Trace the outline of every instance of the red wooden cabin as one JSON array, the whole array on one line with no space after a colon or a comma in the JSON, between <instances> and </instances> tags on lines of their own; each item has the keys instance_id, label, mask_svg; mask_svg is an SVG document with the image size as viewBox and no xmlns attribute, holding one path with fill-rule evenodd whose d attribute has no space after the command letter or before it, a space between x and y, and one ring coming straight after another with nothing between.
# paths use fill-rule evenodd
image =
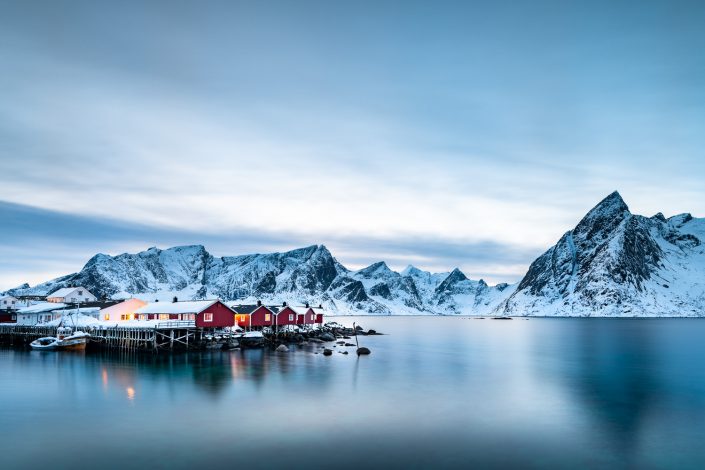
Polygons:
<instances>
[{"instance_id":1,"label":"red wooden cabin","mask_svg":"<svg viewBox=\"0 0 705 470\"><path fill-rule=\"evenodd\" d=\"M271 326L274 324L274 312L265 306L264 306L258 301L257 305L240 305L232 306L232 308L236 314L235 317L238 326L245 328Z\"/></svg>"},{"instance_id":2,"label":"red wooden cabin","mask_svg":"<svg viewBox=\"0 0 705 470\"><path fill-rule=\"evenodd\" d=\"M205 328L217 328L235 325L234 312L229 307L218 300L212 300L210 301L161 302L156 302L148 304L136 310L135 314L139 319L154 320L162 320L167 321L172 320L186 320L195 321L195 326Z\"/></svg>"},{"instance_id":3,"label":"red wooden cabin","mask_svg":"<svg viewBox=\"0 0 705 470\"><path fill-rule=\"evenodd\" d=\"M293 310L290 306L287 306L285 302L282 307L278 307L277 310L275 320L275 326L295 325L296 323L297 312Z\"/></svg>"}]
</instances>

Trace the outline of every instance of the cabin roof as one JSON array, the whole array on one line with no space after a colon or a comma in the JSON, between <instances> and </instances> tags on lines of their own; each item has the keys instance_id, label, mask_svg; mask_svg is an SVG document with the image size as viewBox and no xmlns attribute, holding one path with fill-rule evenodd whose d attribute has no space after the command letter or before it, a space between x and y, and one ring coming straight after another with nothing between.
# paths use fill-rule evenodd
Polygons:
<instances>
[{"instance_id":1,"label":"cabin roof","mask_svg":"<svg viewBox=\"0 0 705 470\"><path fill-rule=\"evenodd\" d=\"M66 287L68 288L63 288L59 289L52 293L47 296L48 297L64 297L70 294L79 288L87 291L86 289L78 287Z\"/></svg>"},{"instance_id":2,"label":"cabin roof","mask_svg":"<svg viewBox=\"0 0 705 470\"><path fill-rule=\"evenodd\" d=\"M62 303L48 302L41 302L27 307L24 307L18 310L18 313L23 314L41 313L55 310L59 310L68 306Z\"/></svg>"},{"instance_id":3,"label":"cabin roof","mask_svg":"<svg viewBox=\"0 0 705 470\"><path fill-rule=\"evenodd\" d=\"M250 314L257 310L262 305L232 305L231 308L234 311L238 314Z\"/></svg>"},{"instance_id":4,"label":"cabin roof","mask_svg":"<svg viewBox=\"0 0 705 470\"><path fill-rule=\"evenodd\" d=\"M298 314L301 315L306 314L310 309L310 307L300 306L291 306L292 310Z\"/></svg>"},{"instance_id":5,"label":"cabin roof","mask_svg":"<svg viewBox=\"0 0 705 470\"><path fill-rule=\"evenodd\" d=\"M156 302L150 303L136 310L135 313L140 314L198 314L217 302L220 300L204 300L202 301L167 302Z\"/></svg>"}]
</instances>

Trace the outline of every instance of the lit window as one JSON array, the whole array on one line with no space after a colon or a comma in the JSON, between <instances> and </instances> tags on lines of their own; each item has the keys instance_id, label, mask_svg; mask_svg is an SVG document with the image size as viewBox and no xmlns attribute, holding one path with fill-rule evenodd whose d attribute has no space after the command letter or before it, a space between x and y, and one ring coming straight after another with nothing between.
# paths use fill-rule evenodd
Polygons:
<instances>
[{"instance_id":1,"label":"lit window","mask_svg":"<svg viewBox=\"0 0 705 470\"><path fill-rule=\"evenodd\" d=\"M159 320L168 320L169 318L169 314L159 314Z\"/></svg>"},{"instance_id":2,"label":"lit window","mask_svg":"<svg viewBox=\"0 0 705 470\"><path fill-rule=\"evenodd\" d=\"M265 314L265 321L270 321L271 317L270 314Z\"/></svg>"},{"instance_id":3,"label":"lit window","mask_svg":"<svg viewBox=\"0 0 705 470\"><path fill-rule=\"evenodd\" d=\"M213 314L211 313L204 313L204 322L212 322L213 320Z\"/></svg>"},{"instance_id":4,"label":"lit window","mask_svg":"<svg viewBox=\"0 0 705 470\"><path fill-rule=\"evenodd\" d=\"M105 314L105 321L109 321L110 320L110 316L109 314Z\"/></svg>"}]
</instances>

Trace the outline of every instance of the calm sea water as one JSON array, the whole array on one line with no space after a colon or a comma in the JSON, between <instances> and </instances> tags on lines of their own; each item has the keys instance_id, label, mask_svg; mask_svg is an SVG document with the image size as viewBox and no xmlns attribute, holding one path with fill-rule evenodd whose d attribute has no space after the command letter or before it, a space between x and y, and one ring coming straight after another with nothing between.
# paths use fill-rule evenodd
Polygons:
<instances>
[{"instance_id":1,"label":"calm sea water","mask_svg":"<svg viewBox=\"0 0 705 470\"><path fill-rule=\"evenodd\" d=\"M511 321L414 317L367 317L340 320L348 325L354 321L388 334L360 339L373 353L367 357L337 354L326 358L309 346L286 354L257 350L151 357L0 350L0 468L66 467L127 468L135 467L362 468L432 468L505 467L554 468L705 468L705 320L517 319Z\"/></svg>"}]
</instances>

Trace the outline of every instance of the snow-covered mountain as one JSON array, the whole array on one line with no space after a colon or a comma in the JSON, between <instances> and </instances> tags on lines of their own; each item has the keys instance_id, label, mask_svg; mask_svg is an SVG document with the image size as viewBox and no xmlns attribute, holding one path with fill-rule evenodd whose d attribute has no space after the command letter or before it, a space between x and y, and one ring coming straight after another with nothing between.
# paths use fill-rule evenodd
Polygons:
<instances>
[{"instance_id":1,"label":"snow-covered mountain","mask_svg":"<svg viewBox=\"0 0 705 470\"><path fill-rule=\"evenodd\" d=\"M689 214L681 214L666 219L661 212L650 218L632 214L618 193L614 192L602 201L585 216L574 229L563 235L557 244L532 263L527 273L516 289L500 307L499 312L513 315L602 316L705 316L705 219L694 218Z\"/></svg>"},{"instance_id":2,"label":"snow-covered mountain","mask_svg":"<svg viewBox=\"0 0 705 470\"><path fill-rule=\"evenodd\" d=\"M176 247L163 250L152 248L139 253L114 256L99 254L90 259L81 271L33 287L25 286L9 291L16 295L25 294L45 295L59 288L74 285L84 286L97 296L118 298L136 295L149 300L169 300L174 296L183 299L219 298L249 302L257 299L273 303L287 302L322 304L330 311L340 314L482 314L495 308L511 289L504 284L491 288L483 281L471 281L457 269L450 273L432 274L410 266L401 273L393 271L382 261L358 271L349 270L336 260L325 246L316 245L283 253L259 254L220 258L210 255L202 245Z\"/></svg>"},{"instance_id":3,"label":"snow-covered mountain","mask_svg":"<svg viewBox=\"0 0 705 470\"><path fill-rule=\"evenodd\" d=\"M445 273L430 273L411 266L400 272L393 271L382 261L352 272L336 260L324 245L316 245L283 253L259 254L230 257L214 257L202 246L182 246L163 250L152 248L139 253L114 256L99 254L90 259L81 271L32 287L24 285L7 293L44 295L64 286L82 285L98 296L118 298L136 295L151 300L215 298L230 300L324 304L329 311L339 314L488 314L582 316L705 316L705 220L682 214L666 219L661 213L649 218L632 213L616 191L603 200L554 246L533 262L520 284L488 286L483 280L470 280L458 269Z\"/></svg>"}]
</instances>

